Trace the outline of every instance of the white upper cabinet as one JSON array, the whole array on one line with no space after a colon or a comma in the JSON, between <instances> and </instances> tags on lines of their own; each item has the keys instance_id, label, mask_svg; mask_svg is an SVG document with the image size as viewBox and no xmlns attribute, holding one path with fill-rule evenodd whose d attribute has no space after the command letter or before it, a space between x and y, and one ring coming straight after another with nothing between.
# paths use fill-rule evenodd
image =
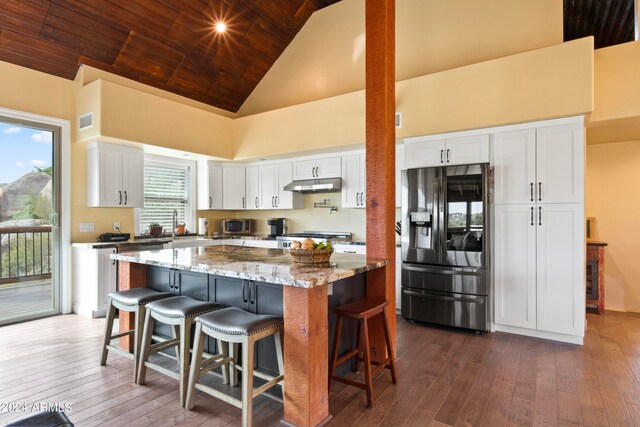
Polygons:
<instances>
[{"instance_id":1,"label":"white upper cabinet","mask_svg":"<svg viewBox=\"0 0 640 427\"><path fill-rule=\"evenodd\" d=\"M143 207L144 203L144 158L143 151L139 149L111 144L98 142L90 144L87 148L87 206L92 207L128 207L132 208Z\"/></svg>"},{"instance_id":2,"label":"white upper cabinet","mask_svg":"<svg viewBox=\"0 0 640 427\"><path fill-rule=\"evenodd\" d=\"M366 161L365 154L356 154L342 157L342 208L364 208L366 203Z\"/></svg>"},{"instance_id":3,"label":"white upper cabinet","mask_svg":"<svg viewBox=\"0 0 640 427\"><path fill-rule=\"evenodd\" d=\"M444 163L445 140L423 141L415 140L411 141L407 140L405 144L405 150L406 164L407 168L413 168L435 166L439 166Z\"/></svg>"},{"instance_id":4,"label":"white upper cabinet","mask_svg":"<svg viewBox=\"0 0 640 427\"><path fill-rule=\"evenodd\" d=\"M429 138L412 138L405 141L405 150L406 168L412 168L482 163L489 163L489 135L475 135L473 136L437 140L433 140Z\"/></svg>"},{"instance_id":5,"label":"white upper cabinet","mask_svg":"<svg viewBox=\"0 0 640 427\"><path fill-rule=\"evenodd\" d=\"M215 162L204 160L200 160L197 165L197 202L198 210L219 210L223 209L223 169L221 165Z\"/></svg>"},{"instance_id":6,"label":"white upper cabinet","mask_svg":"<svg viewBox=\"0 0 640 427\"><path fill-rule=\"evenodd\" d=\"M536 169L537 181L536 186L538 203L584 203L584 144L583 127L578 125L566 125L537 129L536 155L537 163Z\"/></svg>"},{"instance_id":7,"label":"white upper cabinet","mask_svg":"<svg viewBox=\"0 0 640 427\"><path fill-rule=\"evenodd\" d=\"M582 125L565 125L527 130L498 133L494 136L493 161L495 182L494 189L494 204L532 203L584 203L584 147Z\"/></svg>"},{"instance_id":8,"label":"white upper cabinet","mask_svg":"<svg viewBox=\"0 0 640 427\"><path fill-rule=\"evenodd\" d=\"M260 209L296 209L304 207L304 202L302 194L283 190L283 187L292 181L292 163L287 163L259 166L260 196Z\"/></svg>"},{"instance_id":9,"label":"white upper cabinet","mask_svg":"<svg viewBox=\"0 0 640 427\"><path fill-rule=\"evenodd\" d=\"M260 188L259 184L260 180L259 175L259 167L256 166L246 167L246 188L245 186L246 208L248 210L255 210L260 209Z\"/></svg>"},{"instance_id":10,"label":"white upper cabinet","mask_svg":"<svg viewBox=\"0 0 640 427\"><path fill-rule=\"evenodd\" d=\"M245 194L246 189L245 166L239 166L223 165L222 169L223 175L223 209L228 210L241 210L246 208L247 202Z\"/></svg>"},{"instance_id":11,"label":"white upper cabinet","mask_svg":"<svg viewBox=\"0 0 640 427\"><path fill-rule=\"evenodd\" d=\"M493 153L494 181L494 204L507 204L530 203L534 202L536 187L536 129L525 130L499 133L494 136Z\"/></svg>"},{"instance_id":12,"label":"white upper cabinet","mask_svg":"<svg viewBox=\"0 0 640 427\"><path fill-rule=\"evenodd\" d=\"M585 249L584 232L584 211L583 204L540 204L537 209L537 329L545 331L571 335L582 335L584 331L584 288L585 278L584 253Z\"/></svg>"},{"instance_id":13,"label":"white upper cabinet","mask_svg":"<svg viewBox=\"0 0 640 427\"><path fill-rule=\"evenodd\" d=\"M310 160L294 161L292 165L293 169L293 173L292 180L302 180L320 178L332 178L341 176L341 157L329 157L327 158L323 158Z\"/></svg>"}]
</instances>

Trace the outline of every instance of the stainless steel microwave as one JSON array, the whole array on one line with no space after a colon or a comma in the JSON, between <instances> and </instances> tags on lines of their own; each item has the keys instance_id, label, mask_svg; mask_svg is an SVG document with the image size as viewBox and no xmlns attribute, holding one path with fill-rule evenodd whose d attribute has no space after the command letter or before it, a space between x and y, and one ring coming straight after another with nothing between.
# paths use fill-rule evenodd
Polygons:
<instances>
[{"instance_id":1,"label":"stainless steel microwave","mask_svg":"<svg viewBox=\"0 0 640 427\"><path fill-rule=\"evenodd\" d=\"M222 228L223 234L232 234L230 235L238 234L236 235L250 234L252 230L251 224L253 220L247 219L223 219L222 222Z\"/></svg>"}]
</instances>

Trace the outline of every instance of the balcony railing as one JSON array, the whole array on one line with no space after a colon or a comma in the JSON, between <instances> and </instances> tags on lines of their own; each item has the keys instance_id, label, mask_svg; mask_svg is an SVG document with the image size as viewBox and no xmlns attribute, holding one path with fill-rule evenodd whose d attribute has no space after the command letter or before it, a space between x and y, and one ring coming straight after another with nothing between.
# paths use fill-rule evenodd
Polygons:
<instances>
[{"instance_id":1,"label":"balcony railing","mask_svg":"<svg viewBox=\"0 0 640 427\"><path fill-rule=\"evenodd\" d=\"M0 284L47 279L51 279L52 251L52 238L51 234L52 228L49 224L44 226L0 228Z\"/></svg>"}]
</instances>

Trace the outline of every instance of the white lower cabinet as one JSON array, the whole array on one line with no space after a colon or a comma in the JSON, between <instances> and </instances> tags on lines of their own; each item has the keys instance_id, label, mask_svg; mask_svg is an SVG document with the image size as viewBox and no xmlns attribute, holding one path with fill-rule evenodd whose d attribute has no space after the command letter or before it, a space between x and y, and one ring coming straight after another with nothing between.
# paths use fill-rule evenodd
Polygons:
<instances>
[{"instance_id":1,"label":"white lower cabinet","mask_svg":"<svg viewBox=\"0 0 640 427\"><path fill-rule=\"evenodd\" d=\"M584 322L584 246L583 227L584 209L582 204L494 205L494 238L493 267L495 298L495 324L529 329L538 331L582 337Z\"/></svg>"},{"instance_id":2,"label":"white lower cabinet","mask_svg":"<svg viewBox=\"0 0 640 427\"><path fill-rule=\"evenodd\" d=\"M74 296L73 311L81 315L94 318L105 316L108 305L108 294L116 291L117 263L109 257L117 252L115 248L107 248L97 249L81 247L75 247L73 260L74 270L73 276Z\"/></svg>"},{"instance_id":3,"label":"white lower cabinet","mask_svg":"<svg viewBox=\"0 0 640 427\"><path fill-rule=\"evenodd\" d=\"M582 335L584 331L584 322L585 244L583 236L584 224L584 214L582 204L546 204L538 206L537 245L537 329L557 333L573 335Z\"/></svg>"}]
</instances>

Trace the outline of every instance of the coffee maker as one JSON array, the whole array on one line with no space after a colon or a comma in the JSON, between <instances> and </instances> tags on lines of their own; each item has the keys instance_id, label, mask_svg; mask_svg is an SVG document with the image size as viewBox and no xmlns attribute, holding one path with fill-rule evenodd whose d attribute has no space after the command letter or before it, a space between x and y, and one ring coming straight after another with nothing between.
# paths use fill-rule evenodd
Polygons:
<instances>
[{"instance_id":1,"label":"coffee maker","mask_svg":"<svg viewBox=\"0 0 640 427\"><path fill-rule=\"evenodd\" d=\"M270 232L269 237L273 237L280 236L287 234L287 226L285 218L268 218L267 223L270 227Z\"/></svg>"}]
</instances>

